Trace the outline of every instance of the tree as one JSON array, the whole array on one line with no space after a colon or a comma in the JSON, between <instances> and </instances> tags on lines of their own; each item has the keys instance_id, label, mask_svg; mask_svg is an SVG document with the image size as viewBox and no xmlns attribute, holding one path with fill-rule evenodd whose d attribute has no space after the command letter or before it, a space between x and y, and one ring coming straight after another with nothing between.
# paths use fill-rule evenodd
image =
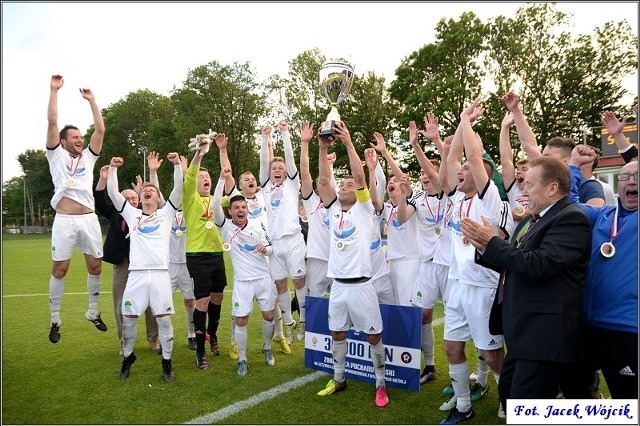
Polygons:
<instances>
[{"instance_id":1,"label":"tree","mask_svg":"<svg viewBox=\"0 0 640 426\"><path fill-rule=\"evenodd\" d=\"M97 180L100 167L109 163L113 156L123 157L125 161L123 166L118 171L120 190L128 189L131 183L135 183L137 174L142 177L146 162L146 155L151 151L158 151L163 158L171 151L186 153L186 142L182 148L177 144L174 136L176 112L170 98L145 89L129 93L126 97L103 110L106 132L100 159L94 171L94 184ZM168 167L164 167L159 170L159 175L161 186L163 182L172 182L172 172ZM89 138L93 129L91 128L85 139ZM160 188L165 192L166 188Z\"/></svg>"},{"instance_id":2,"label":"tree","mask_svg":"<svg viewBox=\"0 0 640 426\"><path fill-rule=\"evenodd\" d=\"M264 93L264 83L257 81L249 63L228 65L222 65L214 61L189 71L188 75L181 88L174 89L171 98L177 112L176 139L187 145L189 139L200 133L208 133L209 128L227 135L229 139L228 153L236 176L245 171L251 171L257 175L259 167L257 136L259 132L258 125L260 118L268 115L267 99ZM212 170L212 177L216 176L220 168L218 154L214 146L209 154L203 158L203 166Z\"/></svg>"},{"instance_id":3,"label":"tree","mask_svg":"<svg viewBox=\"0 0 640 426\"><path fill-rule=\"evenodd\" d=\"M18 176L10 179L3 184L2 195L2 218L4 226L19 226L20 224L24 224L23 219L25 212L25 176Z\"/></svg>"},{"instance_id":4,"label":"tree","mask_svg":"<svg viewBox=\"0 0 640 426\"><path fill-rule=\"evenodd\" d=\"M50 201L54 194L54 188L47 160L43 150L34 150L30 149L19 155L17 159L23 171L26 180L28 212L32 225L44 226L48 225L49 218L53 216L53 210L50 204Z\"/></svg>"},{"instance_id":5,"label":"tree","mask_svg":"<svg viewBox=\"0 0 640 426\"><path fill-rule=\"evenodd\" d=\"M402 131L406 128L409 121L414 120L421 128L424 115L428 112L433 112L438 118L444 134L452 134L457 126L461 110L480 94L482 82L486 75L481 59L486 49L485 41L489 28L472 12L464 12L458 21L452 19L439 21L436 27L436 41L423 47L409 55L396 70L396 78L391 84L389 89L391 98L400 104L400 111L398 117L398 130ZM402 146L402 152L412 152L406 141ZM419 167L414 161L410 170L418 171ZM435 147L428 146L427 150L435 154Z\"/></svg>"},{"instance_id":6,"label":"tree","mask_svg":"<svg viewBox=\"0 0 640 426\"><path fill-rule=\"evenodd\" d=\"M551 137L559 135L580 140L585 127L599 126L601 113L610 105L618 102L627 92L622 85L622 78L637 70L637 57L638 41L627 22L606 23L591 35L572 36L566 29L570 23L572 17L558 10L553 3L533 3L519 8L514 19L498 17L489 24L489 55L486 62L499 96L516 85L528 120L542 145ZM496 125L505 111L503 107L500 112L491 118ZM599 146L599 138L593 137L590 142Z\"/></svg>"}]
</instances>

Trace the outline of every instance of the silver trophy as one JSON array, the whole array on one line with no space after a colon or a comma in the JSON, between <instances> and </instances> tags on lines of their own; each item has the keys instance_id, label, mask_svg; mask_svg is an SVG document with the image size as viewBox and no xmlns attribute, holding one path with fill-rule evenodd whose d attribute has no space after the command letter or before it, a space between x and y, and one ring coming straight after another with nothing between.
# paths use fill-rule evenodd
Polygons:
<instances>
[{"instance_id":1,"label":"silver trophy","mask_svg":"<svg viewBox=\"0 0 640 426\"><path fill-rule=\"evenodd\" d=\"M319 74L319 79L324 95L328 99L331 106L331 110L327 117L326 121L322 123L319 132L320 136L328 136L334 134L333 126L341 120L336 106L345 99L352 85L355 76L353 66L345 61L337 60L327 60L322 64Z\"/></svg>"}]
</instances>

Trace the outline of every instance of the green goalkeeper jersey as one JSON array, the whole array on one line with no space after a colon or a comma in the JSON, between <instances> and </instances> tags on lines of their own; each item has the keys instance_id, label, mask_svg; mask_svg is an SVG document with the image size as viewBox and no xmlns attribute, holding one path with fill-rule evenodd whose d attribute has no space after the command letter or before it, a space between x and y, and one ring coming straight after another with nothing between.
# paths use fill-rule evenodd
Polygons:
<instances>
[{"instance_id":1,"label":"green goalkeeper jersey","mask_svg":"<svg viewBox=\"0 0 640 426\"><path fill-rule=\"evenodd\" d=\"M213 196L201 196L197 191L197 179L199 171L199 166L191 164L188 169L184 181L184 187L182 199L183 216L187 230L186 251L187 255L191 254L214 253L222 253L222 240L218 229L214 222L212 204Z\"/></svg>"}]
</instances>

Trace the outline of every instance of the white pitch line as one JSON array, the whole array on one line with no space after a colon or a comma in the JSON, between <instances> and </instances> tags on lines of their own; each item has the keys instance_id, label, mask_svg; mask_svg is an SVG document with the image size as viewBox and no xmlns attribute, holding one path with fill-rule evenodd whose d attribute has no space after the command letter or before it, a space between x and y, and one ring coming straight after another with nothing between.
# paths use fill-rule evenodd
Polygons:
<instances>
[{"instance_id":1,"label":"white pitch line","mask_svg":"<svg viewBox=\"0 0 640 426\"><path fill-rule=\"evenodd\" d=\"M261 403L275 398L279 396L283 393L287 392L307 384L321 377L330 374L322 371L317 372L303 376L253 396L251 398L238 402L214 412L205 415L185 422L184 424L210 424L221 421L230 416L238 413L251 407Z\"/></svg>"},{"instance_id":2,"label":"white pitch line","mask_svg":"<svg viewBox=\"0 0 640 426\"><path fill-rule=\"evenodd\" d=\"M48 293L37 293L35 294L14 294L2 295L3 298L30 297L44 297L44 296L48 297L51 295ZM63 293L63 295L88 295L88 292L66 292L68 293ZM111 291L101 291L100 294L111 294ZM233 291L230 289L225 289L223 293L230 293Z\"/></svg>"}]
</instances>

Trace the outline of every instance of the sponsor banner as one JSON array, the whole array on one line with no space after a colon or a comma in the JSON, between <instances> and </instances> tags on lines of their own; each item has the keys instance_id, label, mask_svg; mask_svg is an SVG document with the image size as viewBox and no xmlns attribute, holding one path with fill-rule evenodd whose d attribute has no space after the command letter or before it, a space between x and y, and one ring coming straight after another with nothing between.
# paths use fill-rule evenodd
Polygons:
<instances>
[{"instance_id":1,"label":"sponsor banner","mask_svg":"<svg viewBox=\"0 0 640 426\"><path fill-rule=\"evenodd\" d=\"M421 361L421 309L417 307L401 306L381 304L380 306L383 323L382 341L385 347L386 386L401 388L417 392L420 388L419 380ZM333 373L332 339L328 326L328 298L306 297L305 364L307 368ZM368 342L365 333L349 330L347 338L348 350L345 366L345 376L349 379L375 384L375 373Z\"/></svg>"}]
</instances>

